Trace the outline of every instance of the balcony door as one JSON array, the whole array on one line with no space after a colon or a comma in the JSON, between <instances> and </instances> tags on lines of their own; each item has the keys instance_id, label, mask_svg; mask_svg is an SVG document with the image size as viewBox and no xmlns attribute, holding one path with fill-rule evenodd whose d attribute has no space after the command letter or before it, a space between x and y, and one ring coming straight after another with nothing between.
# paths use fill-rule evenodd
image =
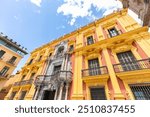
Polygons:
<instances>
[{"instance_id":1,"label":"balcony door","mask_svg":"<svg viewBox=\"0 0 150 117\"><path fill-rule=\"evenodd\" d=\"M46 90L44 92L43 100L54 100L55 94L55 90L52 91Z\"/></svg>"},{"instance_id":2,"label":"balcony door","mask_svg":"<svg viewBox=\"0 0 150 117\"><path fill-rule=\"evenodd\" d=\"M94 59L88 61L89 71L89 75L93 76L94 75L99 75L100 74L100 70L99 66L100 68L98 58Z\"/></svg>"},{"instance_id":3,"label":"balcony door","mask_svg":"<svg viewBox=\"0 0 150 117\"><path fill-rule=\"evenodd\" d=\"M115 27L112 27L114 28L108 29L108 30L110 37L113 37L119 35L119 34Z\"/></svg>"},{"instance_id":4,"label":"balcony door","mask_svg":"<svg viewBox=\"0 0 150 117\"><path fill-rule=\"evenodd\" d=\"M127 71L140 69L140 66L139 68L137 61L136 63L136 58L134 56L131 51L126 51L128 52L118 53L117 56L118 57L120 64L121 62L121 65L123 69L123 71Z\"/></svg>"},{"instance_id":5,"label":"balcony door","mask_svg":"<svg viewBox=\"0 0 150 117\"><path fill-rule=\"evenodd\" d=\"M87 45L90 45L94 43L93 36L89 36L88 38L87 36Z\"/></svg>"}]
</instances>

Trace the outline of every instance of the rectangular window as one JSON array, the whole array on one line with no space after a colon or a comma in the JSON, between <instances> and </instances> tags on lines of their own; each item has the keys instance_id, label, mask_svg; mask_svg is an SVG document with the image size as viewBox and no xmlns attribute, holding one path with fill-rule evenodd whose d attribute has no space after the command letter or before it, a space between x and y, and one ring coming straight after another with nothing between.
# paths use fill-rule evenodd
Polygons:
<instances>
[{"instance_id":1,"label":"rectangular window","mask_svg":"<svg viewBox=\"0 0 150 117\"><path fill-rule=\"evenodd\" d=\"M50 52L49 57L51 57L52 53L51 54Z\"/></svg>"},{"instance_id":2,"label":"rectangular window","mask_svg":"<svg viewBox=\"0 0 150 117\"><path fill-rule=\"evenodd\" d=\"M27 75L23 75L21 79L22 82L25 78L26 76Z\"/></svg>"},{"instance_id":3,"label":"rectangular window","mask_svg":"<svg viewBox=\"0 0 150 117\"><path fill-rule=\"evenodd\" d=\"M98 58L95 59L89 60L88 61L89 71L89 75L93 76L94 75L100 75L100 71Z\"/></svg>"},{"instance_id":4,"label":"rectangular window","mask_svg":"<svg viewBox=\"0 0 150 117\"><path fill-rule=\"evenodd\" d=\"M12 92L10 97L9 100L13 100L17 92L15 91L16 92Z\"/></svg>"},{"instance_id":5,"label":"rectangular window","mask_svg":"<svg viewBox=\"0 0 150 117\"><path fill-rule=\"evenodd\" d=\"M90 88L91 100L106 100L105 89L102 87L93 87L95 88Z\"/></svg>"},{"instance_id":6,"label":"rectangular window","mask_svg":"<svg viewBox=\"0 0 150 117\"><path fill-rule=\"evenodd\" d=\"M74 50L74 46L72 45L70 45L69 52L70 52Z\"/></svg>"},{"instance_id":7,"label":"rectangular window","mask_svg":"<svg viewBox=\"0 0 150 117\"><path fill-rule=\"evenodd\" d=\"M38 60L39 61L41 61L42 57L42 55L41 55Z\"/></svg>"},{"instance_id":8,"label":"rectangular window","mask_svg":"<svg viewBox=\"0 0 150 117\"><path fill-rule=\"evenodd\" d=\"M61 65L57 66L54 66L54 69L53 74L58 74L56 73L60 72L61 68Z\"/></svg>"},{"instance_id":9,"label":"rectangular window","mask_svg":"<svg viewBox=\"0 0 150 117\"><path fill-rule=\"evenodd\" d=\"M1 76L5 76L9 69L10 68L6 66L1 70L0 75Z\"/></svg>"},{"instance_id":10,"label":"rectangular window","mask_svg":"<svg viewBox=\"0 0 150 117\"><path fill-rule=\"evenodd\" d=\"M16 60L18 58L14 56L9 60L9 63L13 64Z\"/></svg>"},{"instance_id":11,"label":"rectangular window","mask_svg":"<svg viewBox=\"0 0 150 117\"><path fill-rule=\"evenodd\" d=\"M127 52L118 53L117 56L119 60L119 62L120 62L123 69L125 71L135 70L140 69L140 67L136 61L136 59L132 53L131 51L127 51Z\"/></svg>"},{"instance_id":12,"label":"rectangular window","mask_svg":"<svg viewBox=\"0 0 150 117\"><path fill-rule=\"evenodd\" d=\"M130 85L131 90L136 100L150 100L150 84L148 83L149 84L145 84L141 85L143 84L139 85L141 84L137 85Z\"/></svg>"},{"instance_id":13,"label":"rectangular window","mask_svg":"<svg viewBox=\"0 0 150 117\"><path fill-rule=\"evenodd\" d=\"M20 100L24 100L25 96L27 92L28 91L22 91L20 96L19 99Z\"/></svg>"},{"instance_id":14,"label":"rectangular window","mask_svg":"<svg viewBox=\"0 0 150 117\"><path fill-rule=\"evenodd\" d=\"M108 29L108 30L110 37L113 37L119 35L119 34L115 27L112 27L114 28Z\"/></svg>"},{"instance_id":15,"label":"rectangular window","mask_svg":"<svg viewBox=\"0 0 150 117\"><path fill-rule=\"evenodd\" d=\"M33 79L35 75L35 73L32 73L30 79Z\"/></svg>"},{"instance_id":16,"label":"rectangular window","mask_svg":"<svg viewBox=\"0 0 150 117\"><path fill-rule=\"evenodd\" d=\"M29 63L28 64L28 65L32 64L33 60L32 58Z\"/></svg>"},{"instance_id":17,"label":"rectangular window","mask_svg":"<svg viewBox=\"0 0 150 117\"><path fill-rule=\"evenodd\" d=\"M9 48L13 47L9 44L4 45Z\"/></svg>"},{"instance_id":18,"label":"rectangular window","mask_svg":"<svg viewBox=\"0 0 150 117\"><path fill-rule=\"evenodd\" d=\"M89 36L88 38L87 36L87 45L90 45L94 43L93 36Z\"/></svg>"},{"instance_id":19,"label":"rectangular window","mask_svg":"<svg viewBox=\"0 0 150 117\"><path fill-rule=\"evenodd\" d=\"M6 52L2 50L0 50L0 58L4 57L3 56Z\"/></svg>"}]
</instances>

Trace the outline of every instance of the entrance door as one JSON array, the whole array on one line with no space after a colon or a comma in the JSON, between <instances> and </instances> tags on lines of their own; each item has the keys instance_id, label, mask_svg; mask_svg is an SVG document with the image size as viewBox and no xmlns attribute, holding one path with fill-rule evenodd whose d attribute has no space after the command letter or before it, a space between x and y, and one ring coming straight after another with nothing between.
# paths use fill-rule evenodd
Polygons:
<instances>
[{"instance_id":1,"label":"entrance door","mask_svg":"<svg viewBox=\"0 0 150 117\"><path fill-rule=\"evenodd\" d=\"M131 51L126 51L128 52L118 53L117 56L118 58L124 71L127 71L140 69L141 68L137 65L139 64L137 63L135 58Z\"/></svg>"},{"instance_id":2,"label":"entrance door","mask_svg":"<svg viewBox=\"0 0 150 117\"><path fill-rule=\"evenodd\" d=\"M55 91L56 90L52 91L47 90L45 91L44 92L43 100L54 100L55 95Z\"/></svg>"}]
</instances>

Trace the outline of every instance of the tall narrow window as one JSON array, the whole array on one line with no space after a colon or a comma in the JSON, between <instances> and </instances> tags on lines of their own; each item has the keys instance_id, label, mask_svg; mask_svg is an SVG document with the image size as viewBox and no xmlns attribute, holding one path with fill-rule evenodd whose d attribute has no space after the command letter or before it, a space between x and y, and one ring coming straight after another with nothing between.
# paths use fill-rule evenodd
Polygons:
<instances>
[{"instance_id":1,"label":"tall narrow window","mask_svg":"<svg viewBox=\"0 0 150 117\"><path fill-rule=\"evenodd\" d=\"M90 45L94 43L93 36L89 36L88 38L87 36L87 45Z\"/></svg>"},{"instance_id":2,"label":"tall narrow window","mask_svg":"<svg viewBox=\"0 0 150 117\"><path fill-rule=\"evenodd\" d=\"M14 56L9 60L9 63L13 64L16 60L18 58Z\"/></svg>"},{"instance_id":3,"label":"tall narrow window","mask_svg":"<svg viewBox=\"0 0 150 117\"><path fill-rule=\"evenodd\" d=\"M99 75L100 73L99 63L98 58L94 59L88 61L89 71L89 75L93 75L91 76L95 75Z\"/></svg>"},{"instance_id":4,"label":"tall narrow window","mask_svg":"<svg viewBox=\"0 0 150 117\"><path fill-rule=\"evenodd\" d=\"M42 55L41 55L38 60L39 61L41 61L42 57Z\"/></svg>"},{"instance_id":5,"label":"tall narrow window","mask_svg":"<svg viewBox=\"0 0 150 117\"><path fill-rule=\"evenodd\" d=\"M52 53L51 54L50 52L49 57L51 57Z\"/></svg>"},{"instance_id":6,"label":"tall narrow window","mask_svg":"<svg viewBox=\"0 0 150 117\"><path fill-rule=\"evenodd\" d=\"M9 67L5 66L0 72L0 76L5 76L7 72L9 69Z\"/></svg>"},{"instance_id":7,"label":"tall narrow window","mask_svg":"<svg viewBox=\"0 0 150 117\"><path fill-rule=\"evenodd\" d=\"M35 73L32 73L30 79L33 79L35 75Z\"/></svg>"},{"instance_id":8,"label":"tall narrow window","mask_svg":"<svg viewBox=\"0 0 150 117\"><path fill-rule=\"evenodd\" d=\"M63 55L64 51L64 46L60 47L59 46L56 57L59 57Z\"/></svg>"},{"instance_id":9,"label":"tall narrow window","mask_svg":"<svg viewBox=\"0 0 150 117\"><path fill-rule=\"evenodd\" d=\"M2 50L0 50L0 58L4 57L3 56L6 52Z\"/></svg>"},{"instance_id":10,"label":"tall narrow window","mask_svg":"<svg viewBox=\"0 0 150 117\"><path fill-rule=\"evenodd\" d=\"M28 91L22 91L20 96L19 99L20 100L24 100L25 96L27 92Z\"/></svg>"},{"instance_id":11,"label":"tall narrow window","mask_svg":"<svg viewBox=\"0 0 150 117\"><path fill-rule=\"evenodd\" d=\"M10 97L9 100L13 100L17 92L15 91L16 92L12 92Z\"/></svg>"},{"instance_id":12,"label":"tall narrow window","mask_svg":"<svg viewBox=\"0 0 150 117\"><path fill-rule=\"evenodd\" d=\"M115 27L112 27L114 28L108 29L108 30L110 37L113 37L119 35L119 34Z\"/></svg>"},{"instance_id":13,"label":"tall narrow window","mask_svg":"<svg viewBox=\"0 0 150 117\"><path fill-rule=\"evenodd\" d=\"M70 45L69 52L73 51L74 47L73 45Z\"/></svg>"},{"instance_id":14,"label":"tall narrow window","mask_svg":"<svg viewBox=\"0 0 150 117\"><path fill-rule=\"evenodd\" d=\"M28 64L28 65L32 64L33 60L32 58L29 63Z\"/></svg>"},{"instance_id":15,"label":"tall narrow window","mask_svg":"<svg viewBox=\"0 0 150 117\"><path fill-rule=\"evenodd\" d=\"M104 88L100 87L93 87L95 88L90 88L91 100L106 100L105 92Z\"/></svg>"},{"instance_id":16,"label":"tall narrow window","mask_svg":"<svg viewBox=\"0 0 150 117\"><path fill-rule=\"evenodd\" d=\"M140 67L136 61L136 59L132 53L131 51L127 51L127 52L118 53L117 56L119 60L124 71L127 71L140 69Z\"/></svg>"},{"instance_id":17,"label":"tall narrow window","mask_svg":"<svg viewBox=\"0 0 150 117\"><path fill-rule=\"evenodd\" d=\"M23 75L21 79L22 82L25 78L26 76L27 75Z\"/></svg>"}]
</instances>

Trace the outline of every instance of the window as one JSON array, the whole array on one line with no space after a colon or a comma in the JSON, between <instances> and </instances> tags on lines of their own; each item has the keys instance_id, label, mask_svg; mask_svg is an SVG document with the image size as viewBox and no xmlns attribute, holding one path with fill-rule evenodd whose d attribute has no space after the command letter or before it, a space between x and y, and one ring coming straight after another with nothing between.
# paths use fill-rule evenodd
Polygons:
<instances>
[{"instance_id":1,"label":"window","mask_svg":"<svg viewBox=\"0 0 150 117\"><path fill-rule=\"evenodd\" d=\"M35 75L35 73L32 73L30 79L33 79Z\"/></svg>"},{"instance_id":2,"label":"window","mask_svg":"<svg viewBox=\"0 0 150 117\"><path fill-rule=\"evenodd\" d=\"M87 45L90 45L94 43L93 36L89 36L88 38L87 36Z\"/></svg>"},{"instance_id":3,"label":"window","mask_svg":"<svg viewBox=\"0 0 150 117\"><path fill-rule=\"evenodd\" d=\"M49 57L51 57L52 53L51 54L50 52Z\"/></svg>"},{"instance_id":4,"label":"window","mask_svg":"<svg viewBox=\"0 0 150 117\"><path fill-rule=\"evenodd\" d=\"M98 58L95 59L89 60L88 61L89 71L89 75L93 76L94 75L100 75L100 71Z\"/></svg>"},{"instance_id":5,"label":"window","mask_svg":"<svg viewBox=\"0 0 150 117\"><path fill-rule=\"evenodd\" d=\"M9 69L10 68L6 66L1 70L0 75L1 76L5 76L7 72Z\"/></svg>"},{"instance_id":6,"label":"window","mask_svg":"<svg viewBox=\"0 0 150 117\"><path fill-rule=\"evenodd\" d=\"M12 46L10 44L6 44L6 47L11 48Z\"/></svg>"},{"instance_id":7,"label":"window","mask_svg":"<svg viewBox=\"0 0 150 117\"><path fill-rule=\"evenodd\" d=\"M10 97L9 100L13 100L17 92L15 91L16 92L12 92Z\"/></svg>"},{"instance_id":8,"label":"window","mask_svg":"<svg viewBox=\"0 0 150 117\"><path fill-rule=\"evenodd\" d=\"M131 91L132 91L134 96L136 100L150 100L150 92L149 94L150 88L150 84L149 83L147 84L142 84L134 85L130 85Z\"/></svg>"},{"instance_id":9,"label":"window","mask_svg":"<svg viewBox=\"0 0 150 117\"><path fill-rule=\"evenodd\" d=\"M51 91L49 90L45 90L43 96L43 100L54 100L55 96L55 92L57 92L55 90Z\"/></svg>"},{"instance_id":10,"label":"window","mask_svg":"<svg viewBox=\"0 0 150 117\"><path fill-rule=\"evenodd\" d=\"M136 61L135 57L134 56L131 51L127 51L127 52L118 53L117 56L119 60L119 62L120 62L123 69L125 71L135 70L140 69L140 67Z\"/></svg>"},{"instance_id":11,"label":"window","mask_svg":"<svg viewBox=\"0 0 150 117\"><path fill-rule=\"evenodd\" d=\"M29 63L28 64L28 65L32 64L33 60L32 58Z\"/></svg>"},{"instance_id":12,"label":"window","mask_svg":"<svg viewBox=\"0 0 150 117\"><path fill-rule=\"evenodd\" d=\"M93 87L95 88L90 88L91 100L106 100L105 91L103 87Z\"/></svg>"},{"instance_id":13,"label":"window","mask_svg":"<svg viewBox=\"0 0 150 117\"><path fill-rule=\"evenodd\" d=\"M61 68L61 65L57 66L54 66L54 69L53 74L58 74L56 73L60 72Z\"/></svg>"},{"instance_id":14,"label":"window","mask_svg":"<svg viewBox=\"0 0 150 117\"><path fill-rule=\"evenodd\" d=\"M39 61L41 61L42 57L42 55L41 55L38 60Z\"/></svg>"},{"instance_id":15,"label":"window","mask_svg":"<svg viewBox=\"0 0 150 117\"><path fill-rule=\"evenodd\" d=\"M108 29L108 30L110 37L113 37L119 35L119 34L115 27L112 27L114 28Z\"/></svg>"},{"instance_id":16,"label":"window","mask_svg":"<svg viewBox=\"0 0 150 117\"><path fill-rule=\"evenodd\" d=\"M9 61L9 63L12 63L13 64L17 58L18 57L13 56Z\"/></svg>"},{"instance_id":17,"label":"window","mask_svg":"<svg viewBox=\"0 0 150 117\"><path fill-rule=\"evenodd\" d=\"M70 52L74 50L74 46L72 45L70 45L69 52Z\"/></svg>"},{"instance_id":18,"label":"window","mask_svg":"<svg viewBox=\"0 0 150 117\"><path fill-rule=\"evenodd\" d=\"M6 52L2 50L0 50L0 58L2 58L2 57Z\"/></svg>"},{"instance_id":19,"label":"window","mask_svg":"<svg viewBox=\"0 0 150 117\"><path fill-rule=\"evenodd\" d=\"M22 82L25 78L26 76L27 75L23 75L21 79Z\"/></svg>"},{"instance_id":20,"label":"window","mask_svg":"<svg viewBox=\"0 0 150 117\"><path fill-rule=\"evenodd\" d=\"M63 47L59 47L57 52L57 56L56 57L62 56L64 51L64 47L62 46Z\"/></svg>"},{"instance_id":21,"label":"window","mask_svg":"<svg viewBox=\"0 0 150 117\"><path fill-rule=\"evenodd\" d=\"M22 91L20 96L19 100L24 100L25 96L27 92L28 91Z\"/></svg>"}]
</instances>

